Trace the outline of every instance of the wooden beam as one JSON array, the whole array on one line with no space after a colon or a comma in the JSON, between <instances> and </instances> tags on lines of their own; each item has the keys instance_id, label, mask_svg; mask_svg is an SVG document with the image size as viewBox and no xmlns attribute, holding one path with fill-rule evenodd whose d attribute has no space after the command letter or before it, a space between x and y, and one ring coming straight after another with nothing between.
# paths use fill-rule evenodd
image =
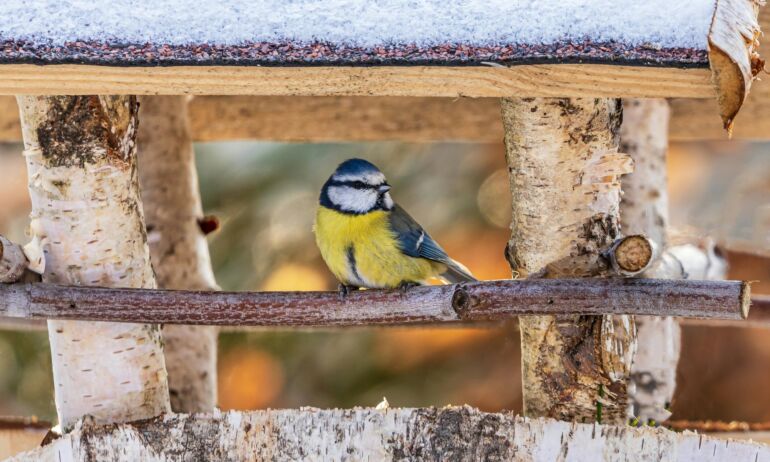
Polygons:
<instances>
[{"instance_id":1,"label":"wooden beam","mask_svg":"<svg viewBox=\"0 0 770 462\"><path fill-rule=\"evenodd\" d=\"M192 135L196 141L257 140L287 142L322 142L395 140L409 142L457 141L462 142L501 143L503 137L499 100L495 98L462 98L334 96L330 97L250 96L201 96L193 99L189 108ZM716 102L712 99L672 99L671 104L672 114L669 133L670 141L721 140L728 139L718 116ZM770 79L754 82L749 98L736 119L732 139L745 140L770 140ZM0 142L17 142L21 140L21 130L14 98L0 95Z\"/></svg>"},{"instance_id":2,"label":"wooden beam","mask_svg":"<svg viewBox=\"0 0 770 462\"><path fill-rule=\"evenodd\" d=\"M231 325L285 327L303 326L312 327L337 326L392 325L428 323L497 321L523 315L561 314L600 315L604 314L665 315L700 318L743 319L747 317L750 300L748 283L736 281L673 281L646 279L564 279L536 280L489 281L455 285L417 287L407 290L373 290L357 291L344 296L334 292L236 292L180 291L67 286L40 283L0 285L0 317L42 319L75 319L79 320L201 325Z\"/></svg>"},{"instance_id":3,"label":"wooden beam","mask_svg":"<svg viewBox=\"0 0 770 462\"><path fill-rule=\"evenodd\" d=\"M368 96L521 97L666 97L711 98L716 96L708 69L584 64L552 64L511 66L464 66L289 67L223 66L117 67L85 65L56 65L0 64L0 94L74 95L97 94L127 95L144 94L330 96L351 95Z\"/></svg>"}]
</instances>

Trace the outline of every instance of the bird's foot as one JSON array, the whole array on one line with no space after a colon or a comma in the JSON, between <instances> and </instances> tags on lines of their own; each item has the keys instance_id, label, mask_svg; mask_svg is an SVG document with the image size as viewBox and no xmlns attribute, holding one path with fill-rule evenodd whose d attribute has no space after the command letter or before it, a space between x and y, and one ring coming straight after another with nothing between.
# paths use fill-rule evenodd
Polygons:
<instances>
[{"instance_id":1,"label":"bird's foot","mask_svg":"<svg viewBox=\"0 0 770 462\"><path fill-rule=\"evenodd\" d=\"M401 293L407 293L409 289L419 286L421 284L417 283L408 281L403 281L399 284L398 288L403 292Z\"/></svg>"},{"instance_id":2,"label":"bird's foot","mask_svg":"<svg viewBox=\"0 0 770 462\"><path fill-rule=\"evenodd\" d=\"M352 285L348 285L340 283L338 286L338 292L341 297L345 297L351 292L356 291L360 288Z\"/></svg>"}]
</instances>

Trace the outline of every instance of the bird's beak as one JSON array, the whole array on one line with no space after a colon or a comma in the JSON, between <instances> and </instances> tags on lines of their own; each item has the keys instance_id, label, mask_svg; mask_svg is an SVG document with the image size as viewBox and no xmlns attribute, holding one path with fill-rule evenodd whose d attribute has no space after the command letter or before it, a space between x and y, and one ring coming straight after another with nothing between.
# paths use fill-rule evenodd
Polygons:
<instances>
[{"instance_id":1,"label":"bird's beak","mask_svg":"<svg viewBox=\"0 0 770 462\"><path fill-rule=\"evenodd\" d=\"M381 193L383 193L388 192L391 188L391 186L387 184L383 184L378 187L378 191Z\"/></svg>"}]
</instances>

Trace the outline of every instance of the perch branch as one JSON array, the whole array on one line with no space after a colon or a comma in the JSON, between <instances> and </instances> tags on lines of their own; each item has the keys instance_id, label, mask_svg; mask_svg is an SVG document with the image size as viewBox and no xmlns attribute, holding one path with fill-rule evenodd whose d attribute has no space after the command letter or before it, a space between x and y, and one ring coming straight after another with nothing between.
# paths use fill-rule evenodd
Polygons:
<instances>
[{"instance_id":1,"label":"perch branch","mask_svg":"<svg viewBox=\"0 0 770 462\"><path fill-rule=\"evenodd\" d=\"M734 281L681 281L621 279L532 279L491 281L456 285L416 287L407 291L365 290L343 296L335 292L232 292L184 291L63 286L48 284L22 284L0 285L0 316L15 318L73 319L96 321L158 323L167 324L309 327L405 324L466 321L471 322L500 320L522 315L604 315L608 314L661 315L701 318L734 319L747 318L749 302L749 283Z\"/></svg>"}]
</instances>

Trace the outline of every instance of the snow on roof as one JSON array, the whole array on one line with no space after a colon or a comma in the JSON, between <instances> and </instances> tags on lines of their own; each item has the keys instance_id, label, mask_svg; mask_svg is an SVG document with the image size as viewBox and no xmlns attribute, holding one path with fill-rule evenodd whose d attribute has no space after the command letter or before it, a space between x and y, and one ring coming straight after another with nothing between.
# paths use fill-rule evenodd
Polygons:
<instances>
[{"instance_id":1,"label":"snow on roof","mask_svg":"<svg viewBox=\"0 0 770 462\"><path fill-rule=\"evenodd\" d=\"M207 53L210 59L229 59L220 49L249 49L248 53L235 53L234 57L269 61L269 56L281 55L287 46L292 50L302 50L300 63L329 52L335 57L346 49L382 57L378 49L398 50L389 58L409 58L402 55L449 47L451 54L469 54L472 62L475 52L483 50L476 60L505 61L506 49L516 50L510 55L542 54L547 58L558 54L570 45L578 47L576 54L591 57L591 51L602 56L602 50L583 50L587 44L605 44L611 49L607 53L621 59L644 59L663 50L687 50L706 51L708 31L715 4L715 0L423 0L231 0L225 1L189 0L0 0L0 60L23 58L25 49L31 59L78 59L72 49L85 44L80 59L88 60L94 46L111 48L119 58L127 53L121 49L133 44L162 61L164 47L170 50L170 62L180 50L192 49L190 57L201 57L196 47L213 47L215 53ZM445 61L445 52L422 55L422 61Z\"/></svg>"}]
</instances>

